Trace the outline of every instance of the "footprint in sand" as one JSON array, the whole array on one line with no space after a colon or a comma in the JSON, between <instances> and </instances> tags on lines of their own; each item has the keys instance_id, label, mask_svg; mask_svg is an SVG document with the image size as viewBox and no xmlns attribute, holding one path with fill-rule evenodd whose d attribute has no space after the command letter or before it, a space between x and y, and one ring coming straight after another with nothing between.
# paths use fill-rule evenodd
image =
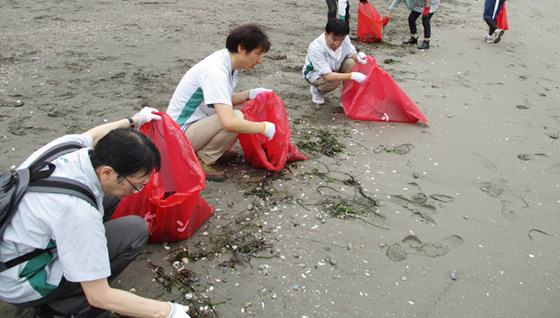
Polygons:
<instances>
[{"instance_id":1,"label":"footprint in sand","mask_svg":"<svg viewBox=\"0 0 560 318\"><path fill-rule=\"evenodd\" d=\"M515 221L517 220L517 216L513 210L511 209L512 205L510 202L503 200L501 202L502 209L501 207L501 213L504 218L505 219L509 221Z\"/></svg>"},{"instance_id":2,"label":"footprint in sand","mask_svg":"<svg viewBox=\"0 0 560 318\"><path fill-rule=\"evenodd\" d=\"M409 255L418 255L436 258L445 255L453 249L463 244L463 239L457 235L452 235L444 238L438 242L423 242L415 235L408 235L399 242L391 245L387 248L386 255L389 259L395 262L404 260Z\"/></svg>"},{"instance_id":3,"label":"footprint in sand","mask_svg":"<svg viewBox=\"0 0 560 318\"><path fill-rule=\"evenodd\" d=\"M501 195L504 191L504 187L490 182L483 182L480 189L484 192L493 197L497 197Z\"/></svg>"}]
</instances>

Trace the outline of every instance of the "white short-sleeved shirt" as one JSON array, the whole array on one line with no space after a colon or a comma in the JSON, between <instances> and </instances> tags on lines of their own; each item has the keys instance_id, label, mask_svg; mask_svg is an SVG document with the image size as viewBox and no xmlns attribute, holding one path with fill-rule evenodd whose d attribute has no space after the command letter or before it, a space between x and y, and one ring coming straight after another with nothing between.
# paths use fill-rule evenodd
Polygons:
<instances>
[{"instance_id":1,"label":"white short-sleeved shirt","mask_svg":"<svg viewBox=\"0 0 560 318\"><path fill-rule=\"evenodd\" d=\"M329 73L338 71L343 63L344 59L351 57L358 52L352 44L349 36L346 36L341 46L335 51L331 50L326 44L325 33L323 33L312 42L309 46L302 71L304 77L309 83L313 83L322 76Z\"/></svg>"},{"instance_id":2,"label":"white short-sleeved shirt","mask_svg":"<svg viewBox=\"0 0 560 318\"><path fill-rule=\"evenodd\" d=\"M0 300L10 303L22 303L38 299L47 295L57 287L63 276L69 281L74 282L90 281L109 277L111 273L107 243L103 221L103 190L89 158L89 150L93 142L91 137L86 135L67 135L52 142L37 151L19 167L25 167L35 158L52 145L71 140L78 141L84 148L60 157L53 162L56 168L51 176L67 177L83 183L90 188L97 200L99 210L84 200L72 195L30 192L25 195L6 229L0 242L0 259L7 261L37 249L45 248L55 244L58 248L0 273Z\"/></svg>"},{"instance_id":3,"label":"white short-sleeved shirt","mask_svg":"<svg viewBox=\"0 0 560 318\"><path fill-rule=\"evenodd\" d=\"M230 55L228 49L222 49L210 55L191 68L183 77L177 87L173 95L166 111L181 127L184 132L190 124L196 121L209 116L215 114L214 105L220 103L232 106L232 98L238 79L237 70L232 70Z\"/></svg>"}]
</instances>

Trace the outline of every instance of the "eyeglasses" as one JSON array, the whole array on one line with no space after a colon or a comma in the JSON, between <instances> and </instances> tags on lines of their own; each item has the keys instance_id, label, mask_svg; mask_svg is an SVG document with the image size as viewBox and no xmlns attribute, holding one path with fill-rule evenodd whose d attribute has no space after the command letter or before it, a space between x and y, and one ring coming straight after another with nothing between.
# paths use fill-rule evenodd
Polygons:
<instances>
[{"instance_id":1,"label":"eyeglasses","mask_svg":"<svg viewBox=\"0 0 560 318\"><path fill-rule=\"evenodd\" d=\"M332 37L331 39L331 36L327 36L328 40L333 44L338 45L342 45L342 44L344 41L344 39L339 41L335 41Z\"/></svg>"},{"instance_id":2,"label":"eyeglasses","mask_svg":"<svg viewBox=\"0 0 560 318\"><path fill-rule=\"evenodd\" d=\"M147 183L149 179L142 183L142 184L139 188L134 185L130 180L125 177L123 177L129 184L133 189L134 191L132 192L137 193L141 192Z\"/></svg>"}]
</instances>

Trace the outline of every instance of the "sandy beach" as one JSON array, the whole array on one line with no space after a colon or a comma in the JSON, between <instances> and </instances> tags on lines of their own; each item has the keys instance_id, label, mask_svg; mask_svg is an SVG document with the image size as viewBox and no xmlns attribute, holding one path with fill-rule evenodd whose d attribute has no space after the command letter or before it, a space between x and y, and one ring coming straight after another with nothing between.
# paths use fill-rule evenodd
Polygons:
<instances>
[{"instance_id":1,"label":"sandy beach","mask_svg":"<svg viewBox=\"0 0 560 318\"><path fill-rule=\"evenodd\" d=\"M339 107L340 89L328 95L326 104L317 108L311 101L308 86L302 78L301 69L309 43L323 31L328 18L325 1L296 0L86 1L2 0L0 6L0 165L3 171L20 164L31 152L60 135L82 132L98 124L126 117L148 105L164 111L178 82L189 67L225 45L226 34L237 25L254 22L263 26L273 44L261 65L251 72L240 72L237 91L260 87L270 88L284 100L290 123L293 142L310 159L288 165L278 174L250 167L241 157L223 165L229 178L223 183L208 182L201 195L216 211L188 241L149 245L113 286L144 296L191 305L191 317L287 317L310 318L333 317L560 317L559 231L560 211L560 42L554 40L560 31L558 0L507 2L510 29L497 45L482 41L488 28L482 18L484 0L444 0L433 17L431 48L423 51L400 43L409 37L407 19L409 12L404 5L394 12L380 44L355 43L356 48L375 58L417 105L427 119L427 124L356 121L346 116ZM321 136L339 144L343 151L330 155L312 149L306 142L320 140ZM32 310L17 312L13 306L0 303L0 317L32 317ZM355 33L358 1L351 0L351 28ZM391 0L371 1L383 16Z\"/></svg>"}]
</instances>

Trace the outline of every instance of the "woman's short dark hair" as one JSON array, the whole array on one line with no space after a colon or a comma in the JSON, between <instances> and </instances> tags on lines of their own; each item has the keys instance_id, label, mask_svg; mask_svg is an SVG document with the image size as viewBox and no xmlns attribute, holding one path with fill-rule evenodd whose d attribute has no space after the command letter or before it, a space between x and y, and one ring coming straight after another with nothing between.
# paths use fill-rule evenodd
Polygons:
<instances>
[{"instance_id":1,"label":"woman's short dark hair","mask_svg":"<svg viewBox=\"0 0 560 318\"><path fill-rule=\"evenodd\" d=\"M90 157L94 169L103 165L111 166L119 176L126 177L140 172L151 173L154 169L159 170L161 163L161 159L159 151L149 138L137 130L128 128L120 128L111 131L98 141Z\"/></svg>"},{"instance_id":2,"label":"woman's short dark hair","mask_svg":"<svg viewBox=\"0 0 560 318\"><path fill-rule=\"evenodd\" d=\"M350 31L348 23L346 21L339 19L333 19L328 22L325 28L325 32L328 34L333 33L334 36L344 36L348 35Z\"/></svg>"},{"instance_id":3,"label":"woman's short dark hair","mask_svg":"<svg viewBox=\"0 0 560 318\"><path fill-rule=\"evenodd\" d=\"M228 51L234 53L238 53L238 46L241 45L248 53L255 49L258 48L262 49L263 53L269 51L271 45L266 34L262 30L258 25L254 24L247 24L239 27L230 32L226 40L226 47Z\"/></svg>"}]
</instances>

